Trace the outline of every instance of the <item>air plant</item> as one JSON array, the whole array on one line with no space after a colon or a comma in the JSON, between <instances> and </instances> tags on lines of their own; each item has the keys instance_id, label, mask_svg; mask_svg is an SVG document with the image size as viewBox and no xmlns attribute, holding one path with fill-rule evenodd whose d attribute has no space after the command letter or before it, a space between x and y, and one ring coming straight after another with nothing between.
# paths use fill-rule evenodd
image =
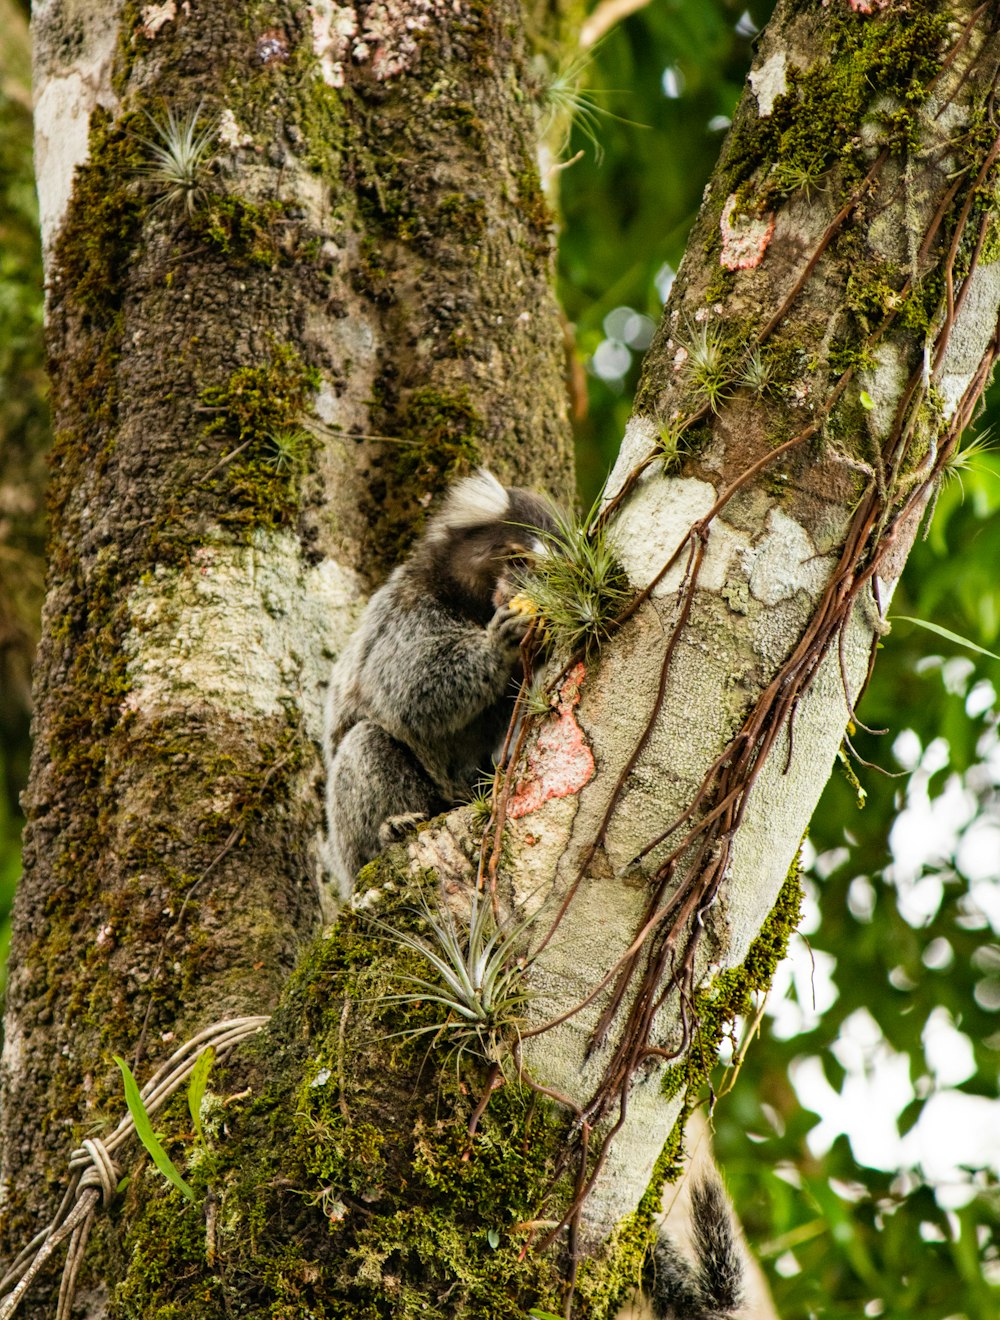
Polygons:
<instances>
[{"instance_id":1,"label":"air plant","mask_svg":"<svg viewBox=\"0 0 1000 1320\"><path fill-rule=\"evenodd\" d=\"M395 978L405 989L386 998L390 1002L434 1005L442 1015L434 1022L399 1032L405 1039L430 1034L449 1045L459 1058L468 1053L499 1065L508 1053L507 1041L523 1022L525 1006L531 996L524 981L531 960L518 953L522 936L531 919L514 924L496 919L489 896L472 888L468 924L460 921L443 895L432 907L423 896L419 912L426 924L426 935L400 931L377 919L371 918L380 932L395 945L416 955L427 967L424 975L399 972Z\"/></svg>"},{"instance_id":2,"label":"air plant","mask_svg":"<svg viewBox=\"0 0 1000 1320\"><path fill-rule=\"evenodd\" d=\"M708 405L713 412L717 412L721 404L729 395L732 384L730 365L730 350L719 327L715 323L707 322L691 330L689 341L683 345L688 355L685 368L696 392Z\"/></svg>"},{"instance_id":3,"label":"air plant","mask_svg":"<svg viewBox=\"0 0 1000 1320\"><path fill-rule=\"evenodd\" d=\"M545 113L543 133L547 133L556 122L564 120L567 125L559 151L565 150L574 123L593 148L595 163L601 164L604 153L599 137L600 119L609 119L628 124L634 122L623 118L598 103L595 98L599 93L594 89L581 86L581 78L594 53L595 46L563 64L544 82L541 98Z\"/></svg>"},{"instance_id":4,"label":"air plant","mask_svg":"<svg viewBox=\"0 0 1000 1320\"><path fill-rule=\"evenodd\" d=\"M964 497L963 475L990 469L980 461L985 455L997 451L996 438L992 427L988 427L980 434L971 438L964 446L955 449L942 465L941 469L942 485L956 479Z\"/></svg>"},{"instance_id":5,"label":"air plant","mask_svg":"<svg viewBox=\"0 0 1000 1320\"><path fill-rule=\"evenodd\" d=\"M600 644L610 633L614 622L630 600L632 592L610 533L596 518L596 505L581 524L565 514L557 516L555 531L540 533L547 552L534 560L525 577L524 592L534 605L542 626L559 650L572 652Z\"/></svg>"},{"instance_id":6,"label":"air plant","mask_svg":"<svg viewBox=\"0 0 1000 1320\"><path fill-rule=\"evenodd\" d=\"M473 795L468 802L472 825L474 829L481 833L486 829L492 812L493 804L493 789L494 781L492 776L478 780Z\"/></svg>"},{"instance_id":7,"label":"air plant","mask_svg":"<svg viewBox=\"0 0 1000 1320\"><path fill-rule=\"evenodd\" d=\"M207 200L204 179L212 154L212 146L218 127L215 120L202 122L200 105L183 118L167 107L165 121L146 114L156 137L135 136L147 148L148 158L137 172L158 196L152 207L153 211L181 209L190 217Z\"/></svg>"},{"instance_id":8,"label":"air plant","mask_svg":"<svg viewBox=\"0 0 1000 1320\"><path fill-rule=\"evenodd\" d=\"M801 191L806 201L811 200L814 191L824 191L819 182L829 170L829 166L823 159L815 158L804 163L778 162L773 169L770 181L781 192L789 195Z\"/></svg>"},{"instance_id":9,"label":"air plant","mask_svg":"<svg viewBox=\"0 0 1000 1320\"><path fill-rule=\"evenodd\" d=\"M284 428L269 432L265 439L265 461L276 471L294 472L300 470L305 464L312 442L312 436L303 428Z\"/></svg>"},{"instance_id":10,"label":"air plant","mask_svg":"<svg viewBox=\"0 0 1000 1320\"><path fill-rule=\"evenodd\" d=\"M686 452L683 427L677 422L658 422L657 446L663 458L664 469L669 473L675 472L679 469Z\"/></svg>"},{"instance_id":11,"label":"air plant","mask_svg":"<svg viewBox=\"0 0 1000 1320\"><path fill-rule=\"evenodd\" d=\"M763 395L772 387L774 372L774 360L759 347L754 347L748 353L742 365L740 383L759 396Z\"/></svg>"}]
</instances>

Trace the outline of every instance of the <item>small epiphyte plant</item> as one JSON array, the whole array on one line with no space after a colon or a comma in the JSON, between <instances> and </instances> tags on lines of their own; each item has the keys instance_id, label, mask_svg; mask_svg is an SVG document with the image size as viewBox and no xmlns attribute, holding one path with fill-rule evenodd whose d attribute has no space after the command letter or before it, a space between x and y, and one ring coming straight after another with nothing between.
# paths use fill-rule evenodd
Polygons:
<instances>
[{"instance_id":1,"label":"small epiphyte plant","mask_svg":"<svg viewBox=\"0 0 1000 1320\"><path fill-rule=\"evenodd\" d=\"M596 99L601 92L581 85L582 75L593 57L596 46L560 65L553 73L543 69L540 99L543 112L542 132L545 136L556 123L565 123L566 127L559 148L560 154L566 150L574 123L590 144L597 164L602 162L604 153L599 134L601 118L628 124L632 123L599 104Z\"/></svg>"},{"instance_id":2,"label":"small epiphyte plant","mask_svg":"<svg viewBox=\"0 0 1000 1320\"><path fill-rule=\"evenodd\" d=\"M568 515L558 515L555 530L543 534L546 552L535 559L525 575L524 592L533 602L543 628L559 651L574 652L600 645L610 634L614 623L631 598L631 589L610 533L598 519L596 505L581 524Z\"/></svg>"},{"instance_id":3,"label":"small epiphyte plant","mask_svg":"<svg viewBox=\"0 0 1000 1320\"><path fill-rule=\"evenodd\" d=\"M759 396L763 395L772 387L774 375L774 366L773 361L760 346L750 349L742 365L740 383Z\"/></svg>"},{"instance_id":4,"label":"small epiphyte plant","mask_svg":"<svg viewBox=\"0 0 1000 1320\"><path fill-rule=\"evenodd\" d=\"M426 925L426 935L398 930L373 917L374 925L394 944L417 955L427 968L425 976L400 972L396 978L405 989L386 998L391 1002L435 1005L443 1014L436 1021L398 1033L406 1039L431 1034L454 1050L458 1060L467 1053L500 1065L509 1053L509 1041L524 1021L524 1010L530 996L525 980L530 960L518 952L530 919L515 924L496 919L489 895L472 888L468 923L460 921L443 895L432 905L422 896L420 911Z\"/></svg>"},{"instance_id":5,"label":"small epiphyte plant","mask_svg":"<svg viewBox=\"0 0 1000 1320\"><path fill-rule=\"evenodd\" d=\"M829 167L823 159L814 159L806 162L778 162L772 171L770 181L779 192L789 195L801 191L806 201L811 200L814 191L823 191L820 181L827 172Z\"/></svg>"},{"instance_id":6,"label":"small epiphyte plant","mask_svg":"<svg viewBox=\"0 0 1000 1320\"><path fill-rule=\"evenodd\" d=\"M544 683L537 683L532 686L525 695L523 709L524 715L529 718L541 718L551 714L554 707L558 702L558 696L551 691Z\"/></svg>"},{"instance_id":7,"label":"small epiphyte plant","mask_svg":"<svg viewBox=\"0 0 1000 1320\"><path fill-rule=\"evenodd\" d=\"M159 1171L189 1202L195 1200L195 1194L167 1153L154 1130L150 1116L137 1083L128 1064L121 1056L115 1055L114 1060L122 1073L125 1099L137 1135Z\"/></svg>"},{"instance_id":8,"label":"small epiphyte plant","mask_svg":"<svg viewBox=\"0 0 1000 1320\"><path fill-rule=\"evenodd\" d=\"M469 800L468 805L470 809L472 827L481 834L487 827L493 809L493 778L484 778L477 782L473 796Z\"/></svg>"},{"instance_id":9,"label":"small epiphyte plant","mask_svg":"<svg viewBox=\"0 0 1000 1320\"><path fill-rule=\"evenodd\" d=\"M964 489L963 476L974 472L991 470L989 464L983 464L981 460L989 453L996 453L998 447L992 427L986 429L979 435L971 438L960 448L955 449L942 465L941 471L942 485L957 479L964 499Z\"/></svg>"},{"instance_id":10,"label":"small epiphyte plant","mask_svg":"<svg viewBox=\"0 0 1000 1320\"><path fill-rule=\"evenodd\" d=\"M203 121L200 104L185 117L176 114L172 107L167 107L165 118L161 119L146 114L155 136L148 137L137 134L137 138L147 149L147 160L137 171L157 198L152 207L152 211L181 209L190 217L206 202L205 176L212 157L212 147L217 131L217 121Z\"/></svg>"},{"instance_id":11,"label":"small epiphyte plant","mask_svg":"<svg viewBox=\"0 0 1000 1320\"><path fill-rule=\"evenodd\" d=\"M658 427L657 446L662 456L664 469L668 473L673 473L679 470L686 452L683 428L677 423L660 421Z\"/></svg>"},{"instance_id":12,"label":"small epiphyte plant","mask_svg":"<svg viewBox=\"0 0 1000 1320\"><path fill-rule=\"evenodd\" d=\"M708 322L691 329L689 340L682 346L687 350L686 371L697 397L715 413L729 396L732 387L731 366L731 351L725 340L720 327L713 323Z\"/></svg>"},{"instance_id":13,"label":"small epiphyte plant","mask_svg":"<svg viewBox=\"0 0 1000 1320\"><path fill-rule=\"evenodd\" d=\"M312 436L303 428L285 428L271 431L265 438L265 462L277 472L293 473L300 471L306 464L312 443Z\"/></svg>"}]
</instances>

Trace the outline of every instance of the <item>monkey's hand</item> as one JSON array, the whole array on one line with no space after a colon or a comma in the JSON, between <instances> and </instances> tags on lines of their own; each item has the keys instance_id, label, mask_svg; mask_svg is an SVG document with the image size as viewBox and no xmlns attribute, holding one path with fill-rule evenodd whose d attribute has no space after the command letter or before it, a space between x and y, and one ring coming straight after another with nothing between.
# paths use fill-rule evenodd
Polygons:
<instances>
[{"instance_id":1,"label":"monkey's hand","mask_svg":"<svg viewBox=\"0 0 1000 1320\"><path fill-rule=\"evenodd\" d=\"M417 825L428 819L427 814L422 812L412 812L399 815L391 816L384 820L379 827L378 836L380 847L385 848L402 839L414 830Z\"/></svg>"},{"instance_id":2,"label":"monkey's hand","mask_svg":"<svg viewBox=\"0 0 1000 1320\"><path fill-rule=\"evenodd\" d=\"M498 649L508 656L512 665L518 653L522 642L533 621L533 615L510 603L499 608L493 616L487 628L488 636Z\"/></svg>"}]
</instances>

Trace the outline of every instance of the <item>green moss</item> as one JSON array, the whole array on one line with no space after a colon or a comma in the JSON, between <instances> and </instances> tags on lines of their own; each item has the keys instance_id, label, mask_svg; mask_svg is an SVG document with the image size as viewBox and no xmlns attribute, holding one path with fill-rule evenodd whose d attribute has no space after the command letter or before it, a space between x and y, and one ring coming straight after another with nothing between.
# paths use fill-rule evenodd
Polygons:
<instances>
[{"instance_id":1,"label":"green moss","mask_svg":"<svg viewBox=\"0 0 1000 1320\"><path fill-rule=\"evenodd\" d=\"M484 431L483 420L474 406L466 389L448 390L426 385L411 392L400 419L400 443L397 469L400 476L406 478L416 475L431 476L436 485L443 487L456 476L466 472L481 461L480 442Z\"/></svg>"},{"instance_id":2,"label":"green moss","mask_svg":"<svg viewBox=\"0 0 1000 1320\"><path fill-rule=\"evenodd\" d=\"M1000 258L1000 217L994 212L988 223L980 255L980 262L984 265L991 264Z\"/></svg>"},{"instance_id":3,"label":"green moss","mask_svg":"<svg viewBox=\"0 0 1000 1320\"><path fill-rule=\"evenodd\" d=\"M663 1082L664 1093L674 1098L683 1088L688 1097L696 1095L716 1064L719 1046L730 1033L735 1019L753 1012L753 995L767 992L777 966L785 954L789 940L799 922L803 896L800 861L797 856L779 893L774 906L740 966L718 973L709 988L695 996L694 1015L697 1026L688 1054L682 1062L667 1070Z\"/></svg>"},{"instance_id":4,"label":"green moss","mask_svg":"<svg viewBox=\"0 0 1000 1320\"><path fill-rule=\"evenodd\" d=\"M223 385L207 387L200 394L202 405L218 414L206 427L206 435L223 435L226 444L218 470L206 484L227 496L218 516L226 526L275 528L293 523L299 508L298 488L303 464L281 464L276 457L279 437L292 433L307 436L300 424L311 406L311 395L321 381L317 370L306 365L290 345L275 344L266 363L238 368Z\"/></svg>"},{"instance_id":5,"label":"green moss","mask_svg":"<svg viewBox=\"0 0 1000 1320\"><path fill-rule=\"evenodd\" d=\"M191 221L191 229L228 259L230 265L272 269L277 266L292 264L301 256L297 225L289 218L289 206L277 200L256 205L235 196L212 196L205 206Z\"/></svg>"},{"instance_id":6,"label":"green moss","mask_svg":"<svg viewBox=\"0 0 1000 1320\"><path fill-rule=\"evenodd\" d=\"M486 210L485 201L480 197L457 194L447 194L439 200L438 215L442 228L449 233L466 241L477 241L483 234L486 223Z\"/></svg>"},{"instance_id":7,"label":"green moss","mask_svg":"<svg viewBox=\"0 0 1000 1320\"><path fill-rule=\"evenodd\" d=\"M121 307L125 277L140 233L140 217L144 208L135 191L134 180L142 155L141 146L129 130L137 116L125 113L115 124L106 111L97 107L91 117L88 161L75 171L72 201L59 232L54 255L53 299L57 302L70 297L92 322L105 328L114 322Z\"/></svg>"},{"instance_id":8,"label":"green moss","mask_svg":"<svg viewBox=\"0 0 1000 1320\"><path fill-rule=\"evenodd\" d=\"M111 76L111 86L118 98L123 100L128 89L129 77L142 47L147 47L150 43L145 39L140 41L137 37L137 30L141 23L141 5L138 0L124 0L118 17L118 31L116 49Z\"/></svg>"},{"instance_id":9,"label":"green moss","mask_svg":"<svg viewBox=\"0 0 1000 1320\"><path fill-rule=\"evenodd\" d=\"M150 1164L132 1177L125 1206L125 1214L134 1213L140 1203L149 1229L149 1238L141 1257L133 1256L128 1260L115 1291L115 1300L119 1301L140 1288L145 1293L154 1293L181 1272L199 1276L199 1282L185 1306L169 1304L145 1314L142 1320L180 1320L194 1315L205 1317L224 1314L221 1308L222 1281L206 1269L206 1236L203 1203L187 1203L178 1191L163 1195L161 1175ZM122 1314L138 1317L140 1313L126 1309Z\"/></svg>"},{"instance_id":10,"label":"green moss","mask_svg":"<svg viewBox=\"0 0 1000 1320\"><path fill-rule=\"evenodd\" d=\"M515 175L516 203L528 226L530 251L535 260L549 260L553 250L555 223L553 214L542 189L537 168L531 163Z\"/></svg>"},{"instance_id":11,"label":"green moss","mask_svg":"<svg viewBox=\"0 0 1000 1320\"><path fill-rule=\"evenodd\" d=\"M531 1306L562 1312L561 1261L531 1252L532 1225L557 1219L572 1192L559 1160L571 1136L569 1117L510 1078L491 1097L471 1142L466 1131L486 1081L483 1068L467 1056L456 1068L439 1066L433 1036L411 1034L435 1020L435 1005L399 999L401 978L414 973L413 956L359 914L348 914L304 955L276 1014L273 1034L253 1042L238 1081L241 1098L225 1108L225 1121L209 1133L207 1152L197 1153L180 1103L165 1118L171 1153L196 1192L213 1203L216 1267L198 1298L184 1283L184 1269L163 1272L163 1258L194 1261L205 1250L174 1194L162 1190L137 1209L135 1236L118 1247L131 1263L116 1293L113 1315L153 1317L193 1314L209 1318L245 1313L303 1320L312 1316L418 1320L447 1306L447 1314L472 1320L522 1320ZM580 1320L609 1320L640 1281L664 1187L680 1169L687 1100L638 1208L621 1223L602 1255L581 1265L573 1311ZM795 925L801 894L795 867L741 969L721 976L697 1005L702 1034L720 1036L752 992L764 989ZM369 866L363 881L382 891L378 917L396 929L415 929L424 920L410 883L389 856ZM707 1065L701 1054L687 1072L690 1104ZM214 1089L237 1089L237 1080L212 1074Z\"/></svg>"},{"instance_id":12,"label":"green moss","mask_svg":"<svg viewBox=\"0 0 1000 1320\"><path fill-rule=\"evenodd\" d=\"M289 93L292 100L294 121L305 137L304 159L309 167L324 178L339 191L345 131L344 105L340 92L327 84L315 71L315 62L310 43L304 43L293 50L288 68Z\"/></svg>"},{"instance_id":13,"label":"green moss","mask_svg":"<svg viewBox=\"0 0 1000 1320\"><path fill-rule=\"evenodd\" d=\"M359 244L358 260L352 275L353 287L376 303L386 305L392 302L394 298L392 278L387 266L383 242L366 235Z\"/></svg>"},{"instance_id":14,"label":"green moss","mask_svg":"<svg viewBox=\"0 0 1000 1320\"><path fill-rule=\"evenodd\" d=\"M750 108L741 118L731 141L724 165L729 184L727 192L736 191L741 209L766 210L788 192L816 185L835 164L841 167L841 185L847 190L868 168L859 128L874 113L880 114L882 130L896 151L911 147L915 130L912 111L927 99L929 82L938 71L947 38L947 15L928 0L916 0L904 24L890 11L860 20L854 13L831 18L834 38L829 53L805 69L788 67L788 91L776 99L771 114L759 119ZM873 113L875 103L884 108Z\"/></svg>"},{"instance_id":15,"label":"green moss","mask_svg":"<svg viewBox=\"0 0 1000 1320\"><path fill-rule=\"evenodd\" d=\"M587 1260L581 1264L577 1282L577 1294L580 1315L595 1320L611 1320L642 1284L644 1268L656 1237L655 1225L661 1214L664 1188L679 1177L683 1168L683 1147L685 1127L690 1110L685 1107L678 1117L655 1163L648 1186L635 1211L622 1220L613 1233L601 1258Z\"/></svg>"},{"instance_id":16,"label":"green moss","mask_svg":"<svg viewBox=\"0 0 1000 1320\"><path fill-rule=\"evenodd\" d=\"M201 1248L161 1207L177 1208L174 1197L159 1188L157 1213L139 1207L136 1235L118 1248L130 1258L129 1271L115 1294L114 1315L148 1316L240 1314L423 1320L448 1298L448 1315L522 1320L530 1305L559 1308L560 1279L556 1261L523 1250L530 1237L529 1221L546 1218L570 1193L556 1166L568 1135L568 1118L511 1080L493 1094L471 1143L467 1127L486 1081L485 1070L466 1057L460 1072L426 1063L429 1038L405 1034L433 1019L434 1005L401 1003L395 994L412 958L357 916L345 916L328 937L311 947L289 985L271 1037L252 1044L242 1100L226 1108L226 1122L210 1140L208 1156L193 1160L191 1143L176 1145L177 1128L190 1126L179 1105L158 1125L174 1135L170 1151L199 1195L211 1195L215 1208L218 1293L196 1299L180 1268L165 1278L157 1262L174 1247L181 1263ZM412 890L401 889L381 903L378 915L398 929L421 921ZM396 872L382 858L369 869L369 880L385 883ZM213 1074L213 1085L221 1089L228 1081Z\"/></svg>"}]
</instances>

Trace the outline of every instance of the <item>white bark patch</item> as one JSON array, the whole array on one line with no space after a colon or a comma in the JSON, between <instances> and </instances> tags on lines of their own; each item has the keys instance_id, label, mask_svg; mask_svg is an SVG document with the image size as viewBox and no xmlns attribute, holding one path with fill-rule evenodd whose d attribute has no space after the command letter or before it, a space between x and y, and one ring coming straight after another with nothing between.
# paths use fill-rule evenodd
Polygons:
<instances>
[{"instance_id":1,"label":"white bark patch","mask_svg":"<svg viewBox=\"0 0 1000 1320\"><path fill-rule=\"evenodd\" d=\"M953 415L996 332L997 307L1000 302L1000 263L977 266L969 279L961 315L955 321L941 365L938 380L945 415L948 419Z\"/></svg>"},{"instance_id":2,"label":"white bark patch","mask_svg":"<svg viewBox=\"0 0 1000 1320\"><path fill-rule=\"evenodd\" d=\"M328 0L315 0L310 7L313 44L323 79L331 86L342 87L345 81L345 65L367 66L378 81L394 77L416 66L420 56L420 35L438 24L452 22L461 17L465 7L460 0L381 0L367 5L360 16L354 5L337 5Z\"/></svg>"},{"instance_id":3,"label":"white bark patch","mask_svg":"<svg viewBox=\"0 0 1000 1320\"><path fill-rule=\"evenodd\" d=\"M89 145L89 122L91 113L97 104L110 107L116 104L107 82L114 42L76 70L48 80L37 93L35 113L35 151L41 233L44 246L48 251L55 238L71 197L75 168L87 160Z\"/></svg>"},{"instance_id":4,"label":"white bark patch","mask_svg":"<svg viewBox=\"0 0 1000 1320\"><path fill-rule=\"evenodd\" d=\"M767 516L768 531L757 543L743 551L743 564L747 574L752 595L766 606L774 606L803 592L811 599L817 599L827 583L834 564L833 557L820 557L810 536L802 526L779 508L772 508Z\"/></svg>"},{"instance_id":5,"label":"white bark patch","mask_svg":"<svg viewBox=\"0 0 1000 1320\"><path fill-rule=\"evenodd\" d=\"M332 658L347 638L363 600L357 575L329 559L312 568L302 563L297 540L287 533L260 533L251 546L234 547L206 544L194 553L191 565L181 570L159 567L130 594L131 627L125 641L130 687L125 706L148 715L195 700L212 703L243 715L271 716L301 708L307 732L318 741L322 733L323 692Z\"/></svg>"},{"instance_id":6,"label":"white bark patch","mask_svg":"<svg viewBox=\"0 0 1000 1320\"><path fill-rule=\"evenodd\" d=\"M871 430L876 438L881 441L886 439L893 429L898 402L906 383L909 370L900 344L893 340L885 339L875 348L876 367L872 370L866 370L861 373L861 381L873 405L867 414Z\"/></svg>"},{"instance_id":7,"label":"white bark patch","mask_svg":"<svg viewBox=\"0 0 1000 1320\"><path fill-rule=\"evenodd\" d=\"M617 459L605 487L605 502L614 497L624 484L630 472L642 462L650 452L656 448L659 440L659 430L655 421L649 416L632 416L627 423Z\"/></svg>"},{"instance_id":8,"label":"white bark patch","mask_svg":"<svg viewBox=\"0 0 1000 1320\"><path fill-rule=\"evenodd\" d=\"M16 1094L22 1085L25 1065L25 1040L20 1015L8 1012L5 1023L5 1032L0 1067L4 1080L5 1091L8 1096ZM9 1191L7 1181L0 1181L0 1208L6 1203ZM11 974L12 980L22 978L24 974L16 967Z\"/></svg>"},{"instance_id":9,"label":"white bark patch","mask_svg":"<svg viewBox=\"0 0 1000 1320\"><path fill-rule=\"evenodd\" d=\"M766 117L772 113L775 100L787 92L787 82L786 78L787 58L783 50L772 55L758 68L751 71L749 75L749 81L757 99L759 117Z\"/></svg>"},{"instance_id":10,"label":"white bark patch","mask_svg":"<svg viewBox=\"0 0 1000 1320\"><path fill-rule=\"evenodd\" d=\"M849 715L841 668L841 654L853 698L857 696L867 671L872 635L873 604L856 608L847 626L842 648L835 642L824 658L815 679L797 706L793 729L791 763L787 758L788 736L787 729L765 763L751 791L742 823L734 838L724 908L730 943L724 955L727 967L739 966L760 929L760 915L774 903L814 810L817 798L831 771Z\"/></svg>"},{"instance_id":11,"label":"white bark patch","mask_svg":"<svg viewBox=\"0 0 1000 1320\"><path fill-rule=\"evenodd\" d=\"M711 509L718 494L710 483L693 478L676 478L665 485L660 481L642 480L614 526L614 542L630 580L636 588L643 588L657 575L687 537L691 527ZM698 580L699 588L717 592L721 590L729 574L734 557L748 548L749 542L746 535L717 517L711 525L707 547ZM688 559L687 551L682 551L676 564L666 573L653 592L654 598L675 594L683 579Z\"/></svg>"},{"instance_id":12,"label":"white bark patch","mask_svg":"<svg viewBox=\"0 0 1000 1320\"><path fill-rule=\"evenodd\" d=\"M219 118L218 129L218 138L223 145L232 149L253 146L253 135L241 128L231 108L227 106L223 110Z\"/></svg>"},{"instance_id":13,"label":"white bark patch","mask_svg":"<svg viewBox=\"0 0 1000 1320\"><path fill-rule=\"evenodd\" d=\"M511 878L518 912L526 916L534 914L543 908L545 898L550 892L552 879L559 867L577 808L578 800L574 795L559 799L550 799L542 810L529 817L509 822L507 828L518 862ZM547 930L546 915L551 919L552 915L545 910L538 919L534 934Z\"/></svg>"},{"instance_id":14,"label":"white bark patch","mask_svg":"<svg viewBox=\"0 0 1000 1320\"><path fill-rule=\"evenodd\" d=\"M90 115L97 104L115 113L119 105L109 82L117 43L120 18L119 4L93 5L83 0L38 0L33 6L32 20L34 53L33 81L35 108L35 157L43 245L46 253L54 240L71 195L74 169L87 159Z\"/></svg>"},{"instance_id":15,"label":"white bark patch","mask_svg":"<svg viewBox=\"0 0 1000 1320\"><path fill-rule=\"evenodd\" d=\"M720 232L722 243L720 264L730 271L752 269L759 266L774 234L775 226L775 215L772 211L760 216L736 216L737 197L732 193L725 203L720 219Z\"/></svg>"}]
</instances>

